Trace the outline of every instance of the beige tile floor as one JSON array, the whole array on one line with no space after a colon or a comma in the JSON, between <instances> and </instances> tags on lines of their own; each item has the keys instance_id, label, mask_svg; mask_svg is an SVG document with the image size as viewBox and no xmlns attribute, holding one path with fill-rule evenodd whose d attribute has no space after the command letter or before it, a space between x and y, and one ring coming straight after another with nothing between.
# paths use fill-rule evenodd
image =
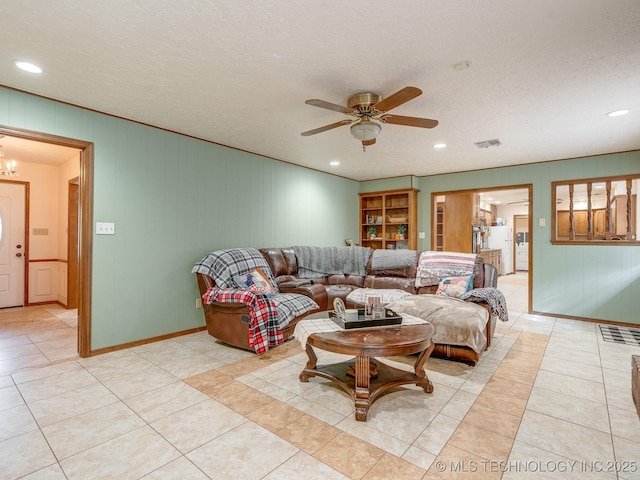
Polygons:
<instances>
[{"instance_id":1,"label":"beige tile floor","mask_svg":"<svg viewBox=\"0 0 640 480\"><path fill-rule=\"evenodd\" d=\"M640 348L603 342L595 324L526 314L526 274L515 274L498 280L511 312L509 322L499 324L493 344L476 367L439 359L429 359L427 369L436 391L429 395L411 386L385 396L372 405L367 423L355 421L352 400L331 384L317 377L303 384L297 378L307 358L295 340L258 357L217 343L204 332L84 359L75 356L76 314L57 307L32 307L0 311L0 479L347 479L559 478L640 479L640 424L630 393L630 359ZM411 359L397 358L385 360L402 368L410 368ZM338 358L319 351L321 364Z\"/></svg>"}]
</instances>

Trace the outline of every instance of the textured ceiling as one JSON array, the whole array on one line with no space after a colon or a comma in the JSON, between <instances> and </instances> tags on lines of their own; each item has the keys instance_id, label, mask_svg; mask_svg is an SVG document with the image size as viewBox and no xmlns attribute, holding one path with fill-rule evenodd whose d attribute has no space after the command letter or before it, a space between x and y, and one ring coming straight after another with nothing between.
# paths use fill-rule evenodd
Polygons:
<instances>
[{"instance_id":1,"label":"textured ceiling","mask_svg":"<svg viewBox=\"0 0 640 480\"><path fill-rule=\"evenodd\" d=\"M640 149L640 0L467 0L269 1L121 0L97 1L3 0L0 4L0 84L304 166L358 180L408 175L420 176ZM311 97L342 105L353 92L370 91L386 96L410 84L423 90L424 94L392 111L396 114L436 119L441 123L433 130L385 124L376 144L364 151L345 126L307 138L299 133L348 118L343 114L304 104ZM13 66L15 60L29 60L45 69L41 75L26 74ZM497 137L503 145L479 150L473 143ZM604 113L623 108L632 109L629 115L609 119ZM470 61L470 68L455 70L453 65ZM434 150L432 144L446 142L446 149ZM333 159L342 162L337 168L328 165Z\"/></svg>"}]
</instances>

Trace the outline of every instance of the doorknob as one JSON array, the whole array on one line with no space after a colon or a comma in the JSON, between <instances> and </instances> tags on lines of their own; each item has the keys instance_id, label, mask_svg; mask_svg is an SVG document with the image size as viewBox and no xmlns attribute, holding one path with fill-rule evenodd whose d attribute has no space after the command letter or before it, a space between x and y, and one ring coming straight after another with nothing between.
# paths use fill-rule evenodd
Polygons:
<instances>
[{"instance_id":1,"label":"doorknob","mask_svg":"<svg viewBox=\"0 0 640 480\"><path fill-rule=\"evenodd\" d=\"M22 257L22 253L16 253L16 257Z\"/></svg>"}]
</instances>

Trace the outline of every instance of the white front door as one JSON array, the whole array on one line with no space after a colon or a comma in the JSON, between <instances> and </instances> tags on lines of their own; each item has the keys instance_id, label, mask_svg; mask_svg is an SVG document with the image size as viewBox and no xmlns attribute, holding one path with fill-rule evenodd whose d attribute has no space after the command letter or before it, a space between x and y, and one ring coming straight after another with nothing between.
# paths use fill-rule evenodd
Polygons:
<instances>
[{"instance_id":1,"label":"white front door","mask_svg":"<svg viewBox=\"0 0 640 480\"><path fill-rule=\"evenodd\" d=\"M0 308L24 305L24 293L25 241L25 185L16 183L0 182Z\"/></svg>"}]
</instances>

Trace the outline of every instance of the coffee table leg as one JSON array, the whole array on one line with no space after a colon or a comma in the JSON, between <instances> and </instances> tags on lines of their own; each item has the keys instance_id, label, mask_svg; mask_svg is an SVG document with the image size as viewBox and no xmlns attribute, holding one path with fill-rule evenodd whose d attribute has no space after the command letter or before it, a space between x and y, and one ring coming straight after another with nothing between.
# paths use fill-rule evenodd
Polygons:
<instances>
[{"instance_id":1,"label":"coffee table leg","mask_svg":"<svg viewBox=\"0 0 640 480\"><path fill-rule=\"evenodd\" d=\"M422 386L426 393L432 393L434 389L433 385L426 374L424 368L424 364L431 354L434 349L435 345L432 341L431 345L420 354L414 366L415 375L421 379L416 382L416 386Z\"/></svg>"},{"instance_id":2,"label":"coffee table leg","mask_svg":"<svg viewBox=\"0 0 640 480\"><path fill-rule=\"evenodd\" d=\"M312 370L316 368L317 362L317 357L315 353L310 344L307 343L305 348L307 355L309 359L306 365L306 369ZM299 380L302 382L308 382L309 376L305 373L305 369L299 376Z\"/></svg>"},{"instance_id":3,"label":"coffee table leg","mask_svg":"<svg viewBox=\"0 0 640 480\"><path fill-rule=\"evenodd\" d=\"M356 357L355 372L355 410L356 420L361 421L366 421L368 411L370 404L369 400L370 388L370 361L369 357L363 356Z\"/></svg>"}]
</instances>

